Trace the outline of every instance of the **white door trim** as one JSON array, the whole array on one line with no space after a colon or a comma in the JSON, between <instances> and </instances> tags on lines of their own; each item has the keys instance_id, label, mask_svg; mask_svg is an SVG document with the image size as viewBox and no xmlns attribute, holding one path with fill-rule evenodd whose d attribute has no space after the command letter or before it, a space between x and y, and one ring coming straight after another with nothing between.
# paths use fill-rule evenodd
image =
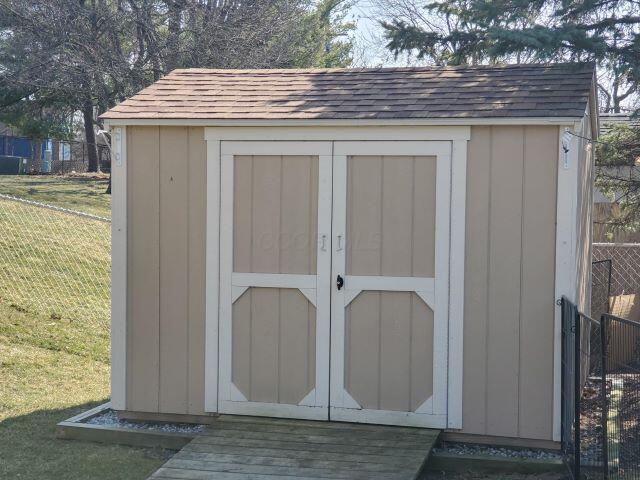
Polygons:
<instances>
[{"instance_id":1,"label":"white door trim","mask_svg":"<svg viewBox=\"0 0 640 480\"><path fill-rule=\"evenodd\" d=\"M450 291L456 293L456 299L450 298L448 349L449 354L448 385L448 418L445 420L450 428L462 428L463 356L463 305L460 294L464 289L464 240L467 145L471 132L470 123L466 125L371 125L315 126L305 123L297 126L219 126L205 125L205 138L207 142L207 218L206 327L205 406L206 412L217 412L218 386L218 359L219 317L218 298L219 288L220 152L221 141L236 141L244 143L258 141L280 142L285 141L383 141L435 141L452 142L452 168L451 219L452 238L450 249L451 256ZM330 291L333 284L331 274L327 274L324 284L318 283L318 294L322 288ZM331 181L331 173L328 180L320 178L320 182Z\"/></svg>"}]
</instances>

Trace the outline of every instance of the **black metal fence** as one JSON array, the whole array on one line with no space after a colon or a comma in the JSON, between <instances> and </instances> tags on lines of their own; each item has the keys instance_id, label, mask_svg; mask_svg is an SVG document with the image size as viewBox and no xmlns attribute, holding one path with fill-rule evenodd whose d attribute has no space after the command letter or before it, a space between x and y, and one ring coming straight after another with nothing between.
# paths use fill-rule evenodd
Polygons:
<instances>
[{"instance_id":1,"label":"black metal fence","mask_svg":"<svg viewBox=\"0 0 640 480\"><path fill-rule=\"evenodd\" d=\"M563 297L561 301L562 315L562 452L573 478L608 478L640 480L640 323L620 318L602 311L598 319L590 317L581 312L574 303Z\"/></svg>"}]
</instances>

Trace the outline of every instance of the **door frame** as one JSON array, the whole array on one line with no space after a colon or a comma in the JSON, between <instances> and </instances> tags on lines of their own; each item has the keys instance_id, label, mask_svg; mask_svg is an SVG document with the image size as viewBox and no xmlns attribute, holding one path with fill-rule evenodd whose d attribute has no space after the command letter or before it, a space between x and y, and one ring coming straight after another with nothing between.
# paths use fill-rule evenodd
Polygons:
<instances>
[{"instance_id":1,"label":"door frame","mask_svg":"<svg viewBox=\"0 0 640 480\"><path fill-rule=\"evenodd\" d=\"M253 142L296 141L302 142L321 141L333 142L344 141L440 141L451 142L451 183L449 269L449 300L447 390L447 428L462 429L463 375L463 331L465 232L467 145L471 131L470 126L418 126L414 125L360 126L351 126L245 126L205 127L205 139L207 143L207 191L205 343L205 411L214 413L219 411L218 399L219 383L218 375L219 335L220 241L220 220L221 144L225 141Z\"/></svg>"},{"instance_id":2,"label":"door frame","mask_svg":"<svg viewBox=\"0 0 640 480\"><path fill-rule=\"evenodd\" d=\"M438 428L445 428L447 424L448 338L449 294L451 187L451 142L445 141L336 141L333 148L334 174L333 191L332 244L338 245L332 252L332 280L341 275L344 279L344 288L338 290L332 283L331 290L331 385L330 418L343 421ZM353 276L346 271L346 248L340 248L341 243L345 244L351 241L347 237L347 207L348 157L353 155L376 156L427 156L436 158L436 177L435 182L436 198L434 276L430 278L413 277ZM433 394L414 412L365 409L346 391L344 379L345 369L346 308L362 291L404 291L415 292L434 313L433 360Z\"/></svg>"}]
</instances>

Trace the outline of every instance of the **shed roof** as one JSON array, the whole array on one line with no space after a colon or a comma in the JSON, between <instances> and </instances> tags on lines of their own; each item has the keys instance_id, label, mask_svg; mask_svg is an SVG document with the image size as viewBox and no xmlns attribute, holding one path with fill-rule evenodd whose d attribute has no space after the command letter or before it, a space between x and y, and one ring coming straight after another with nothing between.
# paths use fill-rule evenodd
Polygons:
<instances>
[{"instance_id":1,"label":"shed roof","mask_svg":"<svg viewBox=\"0 0 640 480\"><path fill-rule=\"evenodd\" d=\"M310 119L413 119L468 118L583 117L595 73L593 64L561 64L357 69L271 70L237 70L181 69L173 71L147 88L102 115L103 119L251 119L255 120Z\"/></svg>"}]
</instances>

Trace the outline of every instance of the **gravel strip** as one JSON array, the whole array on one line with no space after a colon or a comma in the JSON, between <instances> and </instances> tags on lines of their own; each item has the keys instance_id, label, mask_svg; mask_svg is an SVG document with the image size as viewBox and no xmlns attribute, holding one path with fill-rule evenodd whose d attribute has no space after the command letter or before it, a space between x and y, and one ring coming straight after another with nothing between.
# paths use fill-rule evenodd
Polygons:
<instances>
[{"instance_id":1,"label":"gravel strip","mask_svg":"<svg viewBox=\"0 0 640 480\"><path fill-rule=\"evenodd\" d=\"M86 421L87 424L110 426L130 429L156 431L174 433L199 433L203 432L206 426L201 424L171 423L139 422L135 422L119 419L115 411L111 410L107 411Z\"/></svg>"},{"instance_id":2,"label":"gravel strip","mask_svg":"<svg viewBox=\"0 0 640 480\"><path fill-rule=\"evenodd\" d=\"M472 455L489 456L503 458L526 459L551 460L561 459L561 454L542 450L526 449L511 449L507 448L473 445L445 442L439 447L432 449L437 453L444 453L452 455Z\"/></svg>"}]
</instances>

